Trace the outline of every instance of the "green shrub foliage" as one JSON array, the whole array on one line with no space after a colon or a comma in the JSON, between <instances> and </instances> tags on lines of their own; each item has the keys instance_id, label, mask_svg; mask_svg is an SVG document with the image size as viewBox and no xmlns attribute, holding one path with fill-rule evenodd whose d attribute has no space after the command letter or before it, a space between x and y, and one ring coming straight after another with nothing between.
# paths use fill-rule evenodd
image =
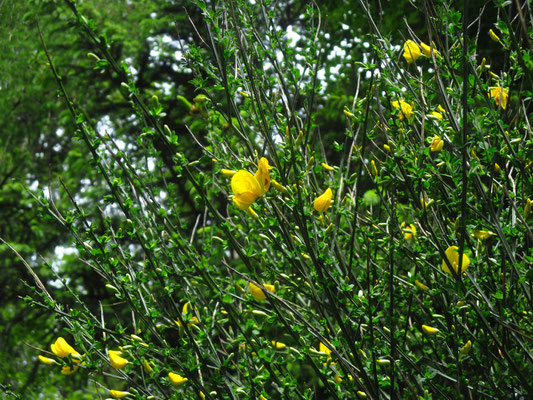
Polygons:
<instances>
[{"instance_id":1,"label":"green shrub foliage","mask_svg":"<svg viewBox=\"0 0 533 400\"><path fill-rule=\"evenodd\" d=\"M67 386L73 389L63 398L198 399L472 399L525 399L533 393L532 260L533 139L530 125L532 89L531 6L526 2L493 2L480 11L471 4L461 9L452 1L399 2L384 9L368 2L281 2L258 0L197 1L174 7L162 1L140 2L55 2L57 10L44 7L39 24L41 62L60 97L49 115L63 114L53 129L64 129L59 144L69 151L61 156L51 180L41 179L39 191L24 201L58 231L50 248L61 245L67 255L38 259L20 245L25 239L4 234L2 249L34 288L25 300L33 313L48 315L46 334L24 338L32 348L24 352L45 379L31 390L53 393ZM50 26L67 26L79 54L67 62ZM23 398L23 388L12 381L2 387L13 398Z\"/></svg>"}]
</instances>

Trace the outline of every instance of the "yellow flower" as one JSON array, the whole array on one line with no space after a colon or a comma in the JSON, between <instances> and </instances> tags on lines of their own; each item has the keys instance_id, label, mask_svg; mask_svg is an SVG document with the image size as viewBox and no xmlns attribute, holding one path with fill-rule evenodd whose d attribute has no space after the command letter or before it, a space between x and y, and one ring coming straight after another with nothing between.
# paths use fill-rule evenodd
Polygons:
<instances>
[{"instance_id":1,"label":"yellow flower","mask_svg":"<svg viewBox=\"0 0 533 400\"><path fill-rule=\"evenodd\" d=\"M272 341L272 345L277 349L279 350L284 348L287 346L284 343L275 341Z\"/></svg>"},{"instance_id":2,"label":"yellow flower","mask_svg":"<svg viewBox=\"0 0 533 400\"><path fill-rule=\"evenodd\" d=\"M51 345L51 349L54 354L59 357L62 358L68 357L70 354L72 357L79 358L80 354L69 345L64 338L60 337L56 340L56 342Z\"/></svg>"},{"instance_id":3,"label":"yellow flower","mask_svg":"<svg viewBox=\"0 0 533 400\"><path fill-rule=\"evenodd\" d=\"M378 174L378 170L376 164L374 160L371 160L371 167L370 169L371 173L373 176L377 176Z\"/></svg>"},{"instance_id":4,"label":"yellow flower","mask_svg":"<svg viewBox=\"0 0 533 400\"><path fill-rule=\"evenodd\" d=\"M114 369L119 370L125 367L128 363L128 362L125 358L121 357L122 352L118 351L109 350L108 352L110 364Z\"/></svg>"},{"instance_id":5,"label":"yellow flower","mask_svg":"<svg viewBox=\"0 0 533 400\"><path fill-rule=\"evenodd\" d=\"M494 101L497 107L501 106L504 109L506 109L507 104L509 96L509 94L508 96L509 90L506 88L501 88L500 86L496 86L494 87L490 87L489 90L489 96L490 98L494 98Z\"/></svg>"},{"instance_id":6,"label":"yellow flower","mask_svg":"<svg viewBox=\"0 0 533 400\"><path fill-rule=\"evenodd\" d=\"M332 191L329 187L324 193L315 199L313 204L315 210L321 213L325 212L330 206L331 204L333 193Z\"/></svg>"},{"instance_id":7,"label":"yellow flower","mask_svg":"<svg viewBox=\"0 0 533 400\"><path fill-rule=\"evenodd\" d=\"M181 376L181 375L171 372L168 375L170 381L173 386L180 386L187 382L189 380L186 378Z\"/></svg>"},{"instance_id":8,"label":"yellow flower","mask_svg":"<svg viewBox=\"0 0 533 400\"><path fill-rule=\"evenodd\" d=\"M240 210L245 210L259 197L263 195L270 188L270 182L269 171L273 167L270 167L266 158L262 157L259 161L258 165L258 169L255 175L253 175L249 172L244 170L240 170L234 174L231 181L231 185L234 195L233 202Z\"/></svg>"},{"instance_id":9,"label":"yellow flower","mask_svg":"<svg viewBox=\"0 0 533 400\"><path fill-rule=\"evenodd\" d=\"M268 400L266 397L261 394L259 397L259 400Z\"/></svg>"},{"instance_id":10,"label":"yellow flower","mask_svg":"<svg viewBox=\"0 0 533 400\"><path fill-rule=\"evenodd\" d=\"M250 291L255 300L261 301L266 299L266 296L263 291L259 287L254 284L250 282L249 285ZM272 292L275 292L275 287L274 285L265 284L263 285L268 291Z\"/></svg>"},{"instance_id":11,"label":"yellow flower","mask_svg":"<svg viewBox=\"0 0 533 400\"><path fill-rule=\"evenodd\" d=\"M402 231L404 235L404 238L409 241L413 240L416 234L416 228L413 224L409 224L408 227L405 222L402 222L400 227L402 228Z\"/></svg>"},{"instance_id":12,"label":"yellow flower","mask_svg":"<svg viewBox=\"0 0 533 400\"><path fill-rule=\"evenodd\" d=\"M383 144L383 148L389 153L391 153L392 149L391 148L388 144Z\"/></svg>"},{"instance_id":13,"label":"yellow flower","mask_svg":"<svg viewBox=\"0 0 533 400\"><path fill-rule=\"evenodd\" d=\"M424 325L422 325L422 329L425 334L429 336L432 336L439 332L439 330L430 326Z\"/></svg>"},{"instance_id":14,"label":"yellow flower","mask_svg":"<svg viewBox=\"0 0 533 400\"><path fill-rule=\"evenodd\" d=\"M227 169L221 169L221 174L222 172L223 176L228 178L233 177L236 173L236 171Z\"/></svg>"},{"instance_id":15,"label":"yellow flower","mask_svg":"<svg viewBox=\"0 0 533 400\"><path fill-rule=\"evenodd\" d=\"M499 42L500 40L499 38L491 28L489 31L489 35L492 40L496 42Z\"/></svg>"},{"instance_id":16,"label":"yellow flower","mask_svg":"<svg viewBox=\"0 0 533 400\"><path fill-rule=\"evenodd\" d=\"M439 136L435 135L430 146L431 153L432 152L437 152L442 150L444 143L444 141Z\"/></svg>"},{"instance_id":17,"label":"yellow flower","mask_svg":"<svg viewBox=\"0 0 533 400\"><path fill-rule=\"evenodd\" d=\"M446 257L452 267L457 275L459 272L458 270L459 266L459 261L458 246L450 246L445 252ZM461 269L461 273L464 272L469 265L470 261L467 255L463 254L462 258ZM442 268L446 273L452 274L447 265L446 260L443 259L442 264Z\"/></svg>"},{"instance_id":18,"label":"yellow flower","mask_svg":"<svg viewBox=\"0 0 533 400\"><path fill-rule=\"evenodd\" d=\"M319 351L328 355L330 355L332 351L332 350L329 349L324 343L320 342L319 345Z\"/></svg>"},{"instance_id":19,"label":"yellow flower","mask_svg":"<svg viewBox=\"0 0 533 400\"><path fill-rule=\"evenodd\" d=\"M38 358L42 363L47 365L56 364L57 362L53 359L47 357L41 356L43 355L38 355Z\"/></svg>"},{"instance_id":20,"label":"yellow flower","mask_svg":"<svg viewBox=\"0 0 533 400\"><path fill-rule=\"evenodd\" d=\"M437 111L434 111L429 115L432 116L438 120L443 120L443 116L442 113L441 113Z\"/></svg>"},{"instance_id":21,"label":"yellow flower","mask_svg":"<svg viewBox=\"0 0 533 400\"><path fill-rule=\"evenodd\" d=\"M493 233L488 231L482 230L474 230L473 233L474 237L475 237L480 240L485 240L493 236Z\"/></svg>"},{"instance_id":22,"label":"yellow flower","mask_svg":"<svg viewBox=\"0 0 533 400\"><path fill-rule=\"evenodd\" d=\"M438 51L436 50L434 46L430 46L422 42L420 44L423 54L427 57L431 57L432 53L436 56L438 55Z\"/></svg>"},{"instance_id":23,"label":"yellow flower","mask_svg":"<svg viewBox=\"0 0 533 400\"><path fill-rule=\"evenodd\" d=\"M115 399L120 399L130 395L130 394L131 393L117 390L110 390L109 392L111 397Z\"/></svg>"},{"instance_id":24,"label":"yellow flower","mask_svg":"<svg viewBox=\"0 0 533 400\"><path fill-rule=\"evenodd\" d=\"M411 40L407 40L404 45L403 50L403 56L408 63L412 63L413 62L421 56L421 50L419 46L414 42Z\"/></svg>"},{"instance_id":25,"label":"yellow flower","mask_svg":"<svg viewBox=\"0 0 533 400\"><path fill-rule=\"evenodd\" d=\"M348 116L349 118L353 118L354 116L354 114L349 111L345 109L343 111L347 117Z\"/></svg>"},{"instance_id":26,"label":"yellow flower","mask_svg":"<svg viewBox=\"0 0 533 400\"><path fill-rule=\"evenodd\" d=\"M145 373L149 374L153 372L153 368L151 366L146 359L145 361L144 359L143 365L143 369Z\"/></svg>"},{"instance_id":27,"label":"yellow flower","mask_svg":"<svg viewBox=\"0 0 533 400\"><path fill-rule=\"evenodd\" d=\"M333 171L334 169L333 167L326 163L321 163L323 169L330 171Z\"/></svg>"},{"instance_id":28,"label":"yellow flower","mask_svg":"<svg viewBox=\"0 0 533 400\"><path fill-rule=\"evenodd\" d=\"M399 114L399 118L400 120L405 118L408 119L412 116L412 106L402 100L398 101L392 101L391 104L395 108L400 110Z\"/></svg>"},{"instance_id":29,"label":"yellow flower","mask_svg":"<svg viewBox=\"0 0 533 400\"><path fill-rule=\"evenodd\" d=\"M75 373L79 368L78 365L74 365L72 366L63 366L61 370L61 373L64 375L71 375Z\"/></svg>"},{"instance_id":30,"label":"yellow flower","mask_svg":"<svg viewBox=\"0 0 533 400\"><path fill-rule=\"evenodd\" d=\"M460 349L461 354L469 354L470 350L471 350L472 344L470 340L468 340L464 346Z\"/></svg>"}]
</instances>

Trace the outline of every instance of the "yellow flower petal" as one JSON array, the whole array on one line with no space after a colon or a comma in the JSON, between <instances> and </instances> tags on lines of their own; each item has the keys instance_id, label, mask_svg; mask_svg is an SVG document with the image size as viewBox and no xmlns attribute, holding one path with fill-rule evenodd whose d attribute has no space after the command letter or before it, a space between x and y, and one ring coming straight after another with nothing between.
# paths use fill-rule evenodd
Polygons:
<instances>
[{"instance_id":1,"label":"yellow flower petal","mask_svg":"<svg viewBox=\"0 0 533 400\"><path fill-rule=\"evenodd\" d=\"M182 314L186 315L189 314L189 307L191 306L190 302L186 302L183 306L182 310ZM199 323L198 318L195 316L193 316L189 321L188 325L195 325ZM195 310L197 314L198 312L198 310L195 306L194 309ZM192 312L190 313L194 315L194 313Z\"/></svg>"},{"instance_id":2,"label":"yellow flower petal","mask_svg":"<svg viewBox=\"0 0 533 400\"><path fill-rule=\"evenodd\" d=\"M412 115L412 107L409 103L405 102L402 100L398 101L392 101L391 104L394 108L399 109L399 119L401 120L405 118L405 119L409 119Z\"/></svg>"},{"instance_id":3,"label":"yellow flower petal","mask_svg":"<svg viewBox=\"0 0 533 400\"><path fill-rule=\"evenodd\" d=\"M287 346L284 343L275 341L272 341L272 345L277 349L279 350L284 348Z\"/></svg>"},{"instance_id":4,"label":"yellow flower petal","mask_svg":"<svg viewBox=\"0 0 533 400\"><path fill-rule=\"evenodd\" d=\"M168 375L170 381L173 386L180 386L187 382L189 380L186 378L181 376L181 375L171 372Z\"/></svg>"},{"instance_id":5,"label":"yellow flower petal","mask_svg":"<svg viewBox=\"0 0 533 400\"><path fill-rule=\"evenodd\" d=\"M378 170L376 164L374 160L371 160L371 165L370 169L371 173L373 176L377 176L378 174Z\"/></svg>"},{"instance_id":6,"label":"yellow flower petal","mask_svg":"<svg viewBox=\"0 0 533 400\"><path fill-rule=\"evenodd\" d=\"M437 119L438 120L443 120L443 116L442 113L441 113L437 111L433 111L430 115Z\"/></svg>"},{"instance_id":7,"label":"yellow flower petal","mask_svg":"<svg viewBox=\"0 0 533 400\"><path fill-rule=\"evenodd\" d=\"M471 349L472 345L471 341L469 339L464 346L460 349L461 354L465 354L465 355L469 353Z\"/></svg>"},{"instance_id":8,"label":"yellow flower petal","mask_svg":"<svg viewBox=\"0 0 533 400\"><path fill-rule=\"evenodd\" d=\"M321 163L323 169L330 171L333 171L334 169L333 167L326 163Z\"/></svg>"},{"instance_id":9,"label":"yellow flower petal","mask_svg":"<svg viewBox=\"0 0 533 400\"><path fill-rule=\"evenodd\" d=\"M56 340L56 342L51 345L51 349L54 354L59 357L62 358L69 357L67 356L71 355L74 357L78 357L81 355L68 344L64 338L60 337Z\"/></svg>"},{"instance_id":10,"label":"yellow flower petal","mask_svg":"<svg viewBox=\"0 0 533 400\"><path fill-rule=\"evenodd\" d=\"M406 223L402 222L400 226L404 235L404 239L409 241L413 240L416 235L416 227L412 224L406 225Z\"/></svg>"},{"instance_id":11,"label":"yellow flower petal","mask_svg":"<svg viewBox=\"0 0 533 400\"><path fill-rule=\"evenodd\" d=\"M61 373L64 375L71 375L75 373L79 368L77 365L73 365L72 367L70 366L63 366L61 370Z\"/></svg>"},{"instance_id":12,"label":"yellow flower petal","mask_svg":"<svg viewBox=\"0 0 533 400\"><path fill-rule=\"evenodd\" d=\"M110 390L109 392L111 397L115 399L120 399L130 395L130 394L131 393L117 390Z\"/></svg>"},{"instance_id":13,"label":"yellow flower petal","mask_svg":"<svg viewBox=\"0 0 533 400\"><path fill-rule=\"evenodd\" d=\"M436 56L438 55L438 51L436 50L434 46L430 46L422 42L420 44L423 54L427 57L431 57L432 53Z\"/></svg>"},{"instance_id":14,"label":"yellow flower petal","mask_svg":"<svg viewBox=\"0 0 533 400\"><path fill-rule=\"evenodd\" d=\"M221 169L221 173L224 174L222 175L229 178L234 176L236 173L236 171L227 169Z\"/></svg>"},{"instance_id":15,"label":"yellow flower petal","mask_svg":"<svg viewBox=\"0 0 533 400\"><path fill-rule=\"evenodd\" d=\"M48 365L55 364L56 362L55 360L47 357L41 356L43 355L38 355L38 359L44 364Z\"/></svg>"},{"instance_id":16,"label":"yellow flower petal","mask_svg":"<svg viewBox=\"0 0 533 400\"><path fill-rule=\"evenodd\" d=\"M414 42L411 40L407 40L404 45L403 50L403 56L408 63L412 63L413 62L421 56L421 50L419 46Z\"/></svg>"},{"instance_id":17,"label":"yellow flower petal","mask_svg":"<svg viewBox=\"0 0 533 400\"><path fill-rule=\"evenodd\" d=\"M145 361L144 359L143 365L143 369L145 373L149 374L153 372L153 368L151 366L146 359Z\"/></svg>"},{"instance_id":18,"label":"yellow flower petal","mask_svg":"<svg viewBox=\"0 0 533 400\"><path fill-rule=\"evenodd\" d=\"M247 210L248 213L252 218L257 219L258 217L258 215L252 207L250 206Z\"/></svg>"},{"instance_id":19,"label":"yellow flower petal","mask_svg":"<svg viewBox=\"0 0 533 400\"><path fill-rule=\"evenodd\" d=\"M328 355L330 355L332 351L332 350L329 349L324 343L320 342L319 345L319 351Z\"/></svg>"},{"instance_id":20,"label":"yellow flower petal","mask_svg":"<svg viewBox=\"0 0 533 400\"><path fill-rule=\"evenodd\" d=\"M332 191L329 187L323 194L315 199L313 204L315 210L321 213L325 212L330 206L331 204L333 193Z\"/></svg>"},{"instance_id":21,"label":"yellow flower petal","mask_svg":"<svg viewBox=\"0 0 533 400\"><path fill-rule=\"evenodd\" d=\"M110 363L113 368L119 370L125 367L128 363L128 362L125 358L121 357L121 353L122 352L118 351L109 350L108 353Z\"/></svg>"},{"instance_id":22,"label":"yellow flower petal","mask_svg":"<svg viewBox=\"0 0 533 400\"><path fill-rule=\"evenodd\" d=\"M432 336L439 332L439 330L430 326L424 325L422 325L422 329L425 334L429 336Z\"/></svg>"},{"instance_id":23,"label":"yellow flower petal","mask_svg":"<svg viewBox=\"0 0 533 400\"><path fill-rule=\"evenodd\" d=\"M491 28L489 31L489 35L492 40L496 42L499 42L500 39L499 38L496 34Z\"/></svg>"},{"instance_id":24,"label":"yellow flower petal","mask_svg":"<svg viewBox=\"0 0 533 400\"><path fill-rule=\"evenodd\" d=\"M261 301L266 299L266 296L263 291L259 287L254 284L250 282L249 285L250 291L255 300ZM274 285L265 284L263 285L268 291L272 292L275 292L275 287Z\"/></svg>"},{"instance_id":25,"label":"yellow flower petal","mask_svg":"<svg viewBox=\"0 0 533 400\"><path fill-rule=\"evenodd\" d=\"M459 262L458 246L450 246L445 252L446 257L456 274L458 274ZM467 255L463 254L462 258L461 269L461 273L465 271L468 266L470 265L470 261ZM446 262L443 258L442 263L442 269L451 275L452 274L448 267Z\"/></svg>"},{"instance_id":26,"label":"yellow flower petal","mask_svg":"<svg viewBox=\"0 0 533 400\"><path fill-rule=\"evenodd\" d=\"M240 210L246 210L256 199L263 194L260 183L257 180L250 172L244 170L240 170L232 177L231 184L232 190L234 194L233 202Z\"/></svg>"},{"instance_id":27,"label":"yellow flower petal","mask_svg":"<svg viewBox=\"0 0 533 400\"><path fill-rule=\"evenodd\" d=\"M432 152L437 152L442 150L443 149L444 141L439 136L435 135L430 146L431 153Z\"/></svg>"},{"instance_id":28,"label":"yellow flower petal","mask_svg":"<svg viewBox=\"0 0 533 400\"><path fill-rule=\"evenodd\" d=\"M267 159L263 157L259 160L258 169L255 175L256 180L259 182L261 192L261 196L268 190L270 186L270 182L269 171L273 167L270 167Z\"/></svg>"},{"instance_id":29,"label":"yellow flower petal","mask_svg":"<svg viewBox=\"0 0 533 400\"><path fill-rule=\"evenodd\" d=\"M489 90L489 97L493 98L495 103L497 107L501 107L500 106L504 109L506 109L507 104L509 96L509 90L506 88L502 88L499 86L495 86L497 87L490 87Z\"/></svg>"}]
</instances>

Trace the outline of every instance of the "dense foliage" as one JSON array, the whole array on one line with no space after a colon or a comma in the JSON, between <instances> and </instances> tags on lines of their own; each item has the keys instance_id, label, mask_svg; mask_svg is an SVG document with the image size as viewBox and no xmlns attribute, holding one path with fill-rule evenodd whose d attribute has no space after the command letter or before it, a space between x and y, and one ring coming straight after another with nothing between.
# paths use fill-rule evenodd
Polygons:
<instances>
[{"instance_id":1,"label":"dense foliage","mask_svg":"<svg viewBox=\"0 0 533 400\"><path fill-rule=\"evenodd\" d=\"M0 316L0 389L8 398L307 399L403 398L407 399L526 398L533 393L532 251L533 139L530 125L532 90L532 11L529 2L467 2L458 9L456 2L285 2L233 0L221 1L55 1L1 2L4 60L0 64L2 116L0 182L2 309Z\"/></svg>"}]
</instances>

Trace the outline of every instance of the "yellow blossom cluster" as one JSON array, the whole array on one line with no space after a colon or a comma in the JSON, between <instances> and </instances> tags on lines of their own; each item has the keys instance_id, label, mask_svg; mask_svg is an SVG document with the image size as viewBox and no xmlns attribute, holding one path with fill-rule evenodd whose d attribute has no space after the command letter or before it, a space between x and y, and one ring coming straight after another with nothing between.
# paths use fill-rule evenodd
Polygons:
<instances>
[{"instance_id":1,"label":"yellow blossom cluster","mask_svg":"<svg viewBox=\"0 0 533 400\"><path fill-rule=\"evenodd\" d=\"M61 363L51 358L40 355L38 357L41 362L46 365L50 365L55 364L62 365L61 373L64 375L70 375L75 373L79 369L79 365L84 365L81 361L82 357L63 337L59 337L51 346L52 353L61 359L68 359Z\"/></svg>"},{"instance_id":2,"label":"yellow blossom cluster","mask_svg":"<svg viewBox=\"0 0 533 400\"><path fill-rule=\"evenodd\" d=\"M270 179L269 171L273 168L269 164L267 158L263 157L258 161L258 168L255 175L245 170L240 170L236 172L232 170L222 169L221 172L225 177L232 177L231 186L233 193L233 202L240 210L248 210L251 216L257 219L257 214L250 208L251 204L268 191L271 183L279 191L286 193L287 189L282 185L276 181ZM327 188L325 192L314 200L313 205L314 209L320 213L324 213L331 205L333 193L331 188ZM334 168L322 162L322 165L325 170L332 171Z\"/></svg>"}]
</instances>

